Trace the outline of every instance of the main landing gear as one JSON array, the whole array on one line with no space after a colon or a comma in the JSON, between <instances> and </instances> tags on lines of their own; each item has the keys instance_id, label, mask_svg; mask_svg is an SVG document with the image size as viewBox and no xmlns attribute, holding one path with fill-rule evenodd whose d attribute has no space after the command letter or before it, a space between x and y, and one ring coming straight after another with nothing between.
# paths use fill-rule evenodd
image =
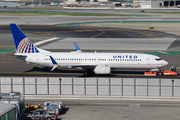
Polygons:
<instances>
[{"instance_id":1,"label":"main landing gear","mask_svg":"<svg viewBox=\"0 0 180 120\"><path fill-rule=\"evenodd\" d=\"M86 71L85 69L84 76L89 76L94 74L94 73L91 69L87 69Z\"/></svg>"}]
</instances>

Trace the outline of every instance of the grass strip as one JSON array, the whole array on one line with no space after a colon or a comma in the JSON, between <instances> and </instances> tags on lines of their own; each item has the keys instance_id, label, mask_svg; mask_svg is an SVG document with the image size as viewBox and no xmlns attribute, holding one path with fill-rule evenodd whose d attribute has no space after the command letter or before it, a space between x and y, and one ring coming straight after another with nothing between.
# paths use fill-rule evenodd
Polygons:
<instances>
[{"instance_id":1,"label":"grass strip","mask_svg":"<svg viewBox=\"0 0 180 120\"><path fill-rule=\"evenodd\" d=\"M0 11L0 13L11 13L22 14L26 13L24 14L37 14L52 15L64 15L79 16L150 16L148 15L133 15L135 14L130 15L118 14L114 14L100 13L91 13L77 12L70 12L56 11L21 11L15 10L17 11Z\"/></svg>"},{"instance_id":2,"label":"grass strip","mask_svg":"<svg viewBox=\"0 0 180 120\"><path fill-rule=\"evenodd\" d=\"M169 11L167 12L145 12L148 13L169 13L180 14L180 12L173 12Z\"/></svg>"},{"instance_id":3,"label":"grass strip","mask_svg":"<svg viewBox=\"0 0 180 120\"><path fill-rule=\"evenodd\" d=\"M0 53L9 52L16 50L13 48L0 48Z\"/></svg>"},{"instance_id":4,"label":"grass strip","mask_svg":"<svg viewBox=\"0 0 180 120\"><path fill-rule=\"evenodd\" d=\"M55 24L58 25L75 25L84 24L88 24L101 23L133 23L144 22L142 23L149 22L147 23L152 22L156 22L161 23L172 22L176 23L180 22L180 21L95 21L91 22L75 22L69 23L65 23Z\"/></svg>"},{"instance_id":5,"label":"grass strip","mask_svg":"<svg viewBox=\"0 0 180 120\"><path fill-rule=\"evenodd\" d=\"M144 52L147 54L160 55L165 55L176 54L180 54L180 51L157 51L153 52Z\"/></svg>"}]
</instances>

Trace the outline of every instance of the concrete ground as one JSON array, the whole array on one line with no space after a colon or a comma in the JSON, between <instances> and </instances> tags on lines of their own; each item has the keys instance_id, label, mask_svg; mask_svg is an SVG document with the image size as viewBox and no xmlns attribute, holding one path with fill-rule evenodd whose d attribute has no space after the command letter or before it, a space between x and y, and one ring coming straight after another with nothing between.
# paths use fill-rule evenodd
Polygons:
<instances>
[{"instance_id":1,"label":"concrete ground","mask_svg":"<svg viewBox=\"0 0 180 120\"><path fill-rule=\"evenodd\" d=\"M168 102L146 101L124 101L114 100L110 101L100 100L99 101L95 100L67 100L66 99L62 100L66 105L66 107L58 119L73 120L133 120L179 120L180 116L179 112L180 110L180 106L179 102ZM0 19L0 24L7 24L11 23L26 24L32 25L33 24L42 24L49 25L61 23L72 22L92 21L113 20L120 21L126 18L121 17L83 17L75 16L77 17L67 16L52 16L44 17L44 16L26 17L22 15L16 16L11 15L5 16L3 14ZM78 28L80 26L85 28L88 27L87 29L92 28L95 26L103 27L120 28L136 29L149 30L149 27L154 27L154 29L150 29L150 31L160 31L173 34L179 37L180 28L179 30L180 23L172 23L174 22L166 23L156 23L158 22L151 23L145 22L147 23L122 23L102 23L82 24L82 25L78 24ZM13 55L9 53L9 56L0 55L0 63L1 67L0 72L9 71L15 74L19 74L22 76L25 76L21 74L31 71L32 66L29 67L26 63L16 60ZM10 38L10 33L1 28L1 48L14 48L14 45L12 41L12 35ZM165 55L163 56L168 62L169 60L171 65L179 65L179 55ZM39 31L42 32L42 28L38 30L33 28L26 32L30 35L30 36L34 38L39 36ZM44 33L38 38L45 38L53 37L51 30L44 29ZM37 103L43 104L45 100L41 101L34 100L26 101L26 105L27 103L34 104L39 104ZM60 32L56 33L53 30L55 36L59 35L63 35L68 38L69 33L65 34ZM91 37L99 35L103 31L97 31L99 32L94 32L90 34L90 38ZM77 32L72 32L71 37L77 37ZM83 36L82 33L89 35L89 31L85 31L78 34ZM142 15L146 14L151 15L151 13L137 13ZM148 34L152 38L157 38L154 35ZM163 16L161 12L160 17L156 13L155 15L159 17L158 19ZM114 34L110 31L108 35L114 36ZM112 12L107 10L100 10L103 12ZM179 14L175 14L172 19L176 18L174 16L179 16ZM133 14L133 13L128 10L128 14ZM119 11L113 11L113 13L119 13ZM171 16L171 14L165 14L165 16ZM30 39L34 42L39 40ZM37 73L37 71L32 69L33 72ZM107 34L104 34L104 37L107 37ZM47 75L47 72L42 73ZM126 14L126 12L121 14ZM148 17L144 19L149 19ZM27 76L32 76L31 74Z\"/></svg>"},{"instance_id":2,"label":"concrete ground","mask_svg":"<svg viewBox=\"0 0 180 120\"><path fill-rule=\"evenodd\" d=\"M179 120L180 116L179 112L180 110L180 106L179 102L168 102L148 101L122 101L110 100L112 101L106 100L62 100L65 104L65 108L61 113L59 117L60 120ZM26 105L27 103L36 104L43 104L44 101L25 101Z\"/></svg>"},{"instance_id":3,"label":"concrete ground","mask_svg":"<svg viewBox=\"0 0 180 120\"><path fill-rule=\"evenodd\" d=\"M153 23L144 23L138 22L140 23L100 23L86 24L80 25L83 26L98 27L103 27L118 28L134 29L148 30L153 31L159 31L168 33L176 35L180 35L180 23L170 22L172 23L157 23L159 22L155 23L157 22ZM153 27L153 29L150 29L150 27Z\"/></svg>"}]
</instances>

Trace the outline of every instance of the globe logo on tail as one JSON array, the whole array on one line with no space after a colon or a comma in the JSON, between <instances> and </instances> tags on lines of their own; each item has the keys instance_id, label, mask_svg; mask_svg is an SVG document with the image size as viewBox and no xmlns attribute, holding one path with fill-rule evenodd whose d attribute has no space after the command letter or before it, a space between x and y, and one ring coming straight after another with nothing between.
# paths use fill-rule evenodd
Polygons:
<instances>
[{"instance_id":1,"label":"globe logo on tail","mask_svg":"<svg viewBox=\"0 0 180 120\"><path fill-rule=\"evenodd\" d=\"M39 51L37 49L28 38L25 38L19 43L17 51L19 53L39 53Z\"/></svg>"}]
</instances>

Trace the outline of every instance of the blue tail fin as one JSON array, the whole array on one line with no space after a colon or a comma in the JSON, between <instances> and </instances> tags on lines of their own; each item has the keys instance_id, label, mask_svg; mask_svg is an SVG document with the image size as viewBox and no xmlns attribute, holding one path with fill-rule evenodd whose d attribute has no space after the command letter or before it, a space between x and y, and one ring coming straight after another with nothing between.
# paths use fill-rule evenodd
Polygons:
<instances>
[{"instance_id":1,"label":"blue tail fin","mask_svg":"<svg viewBox=\"0 0 180 120\"><path fill-rule=\"evenodd\" d=\"M10 24L11 29L13 36L16 48L16 53L39 53L38 49L32 44L32 43L21 30L16 24Z\"/></svg>"}]
</instances>

